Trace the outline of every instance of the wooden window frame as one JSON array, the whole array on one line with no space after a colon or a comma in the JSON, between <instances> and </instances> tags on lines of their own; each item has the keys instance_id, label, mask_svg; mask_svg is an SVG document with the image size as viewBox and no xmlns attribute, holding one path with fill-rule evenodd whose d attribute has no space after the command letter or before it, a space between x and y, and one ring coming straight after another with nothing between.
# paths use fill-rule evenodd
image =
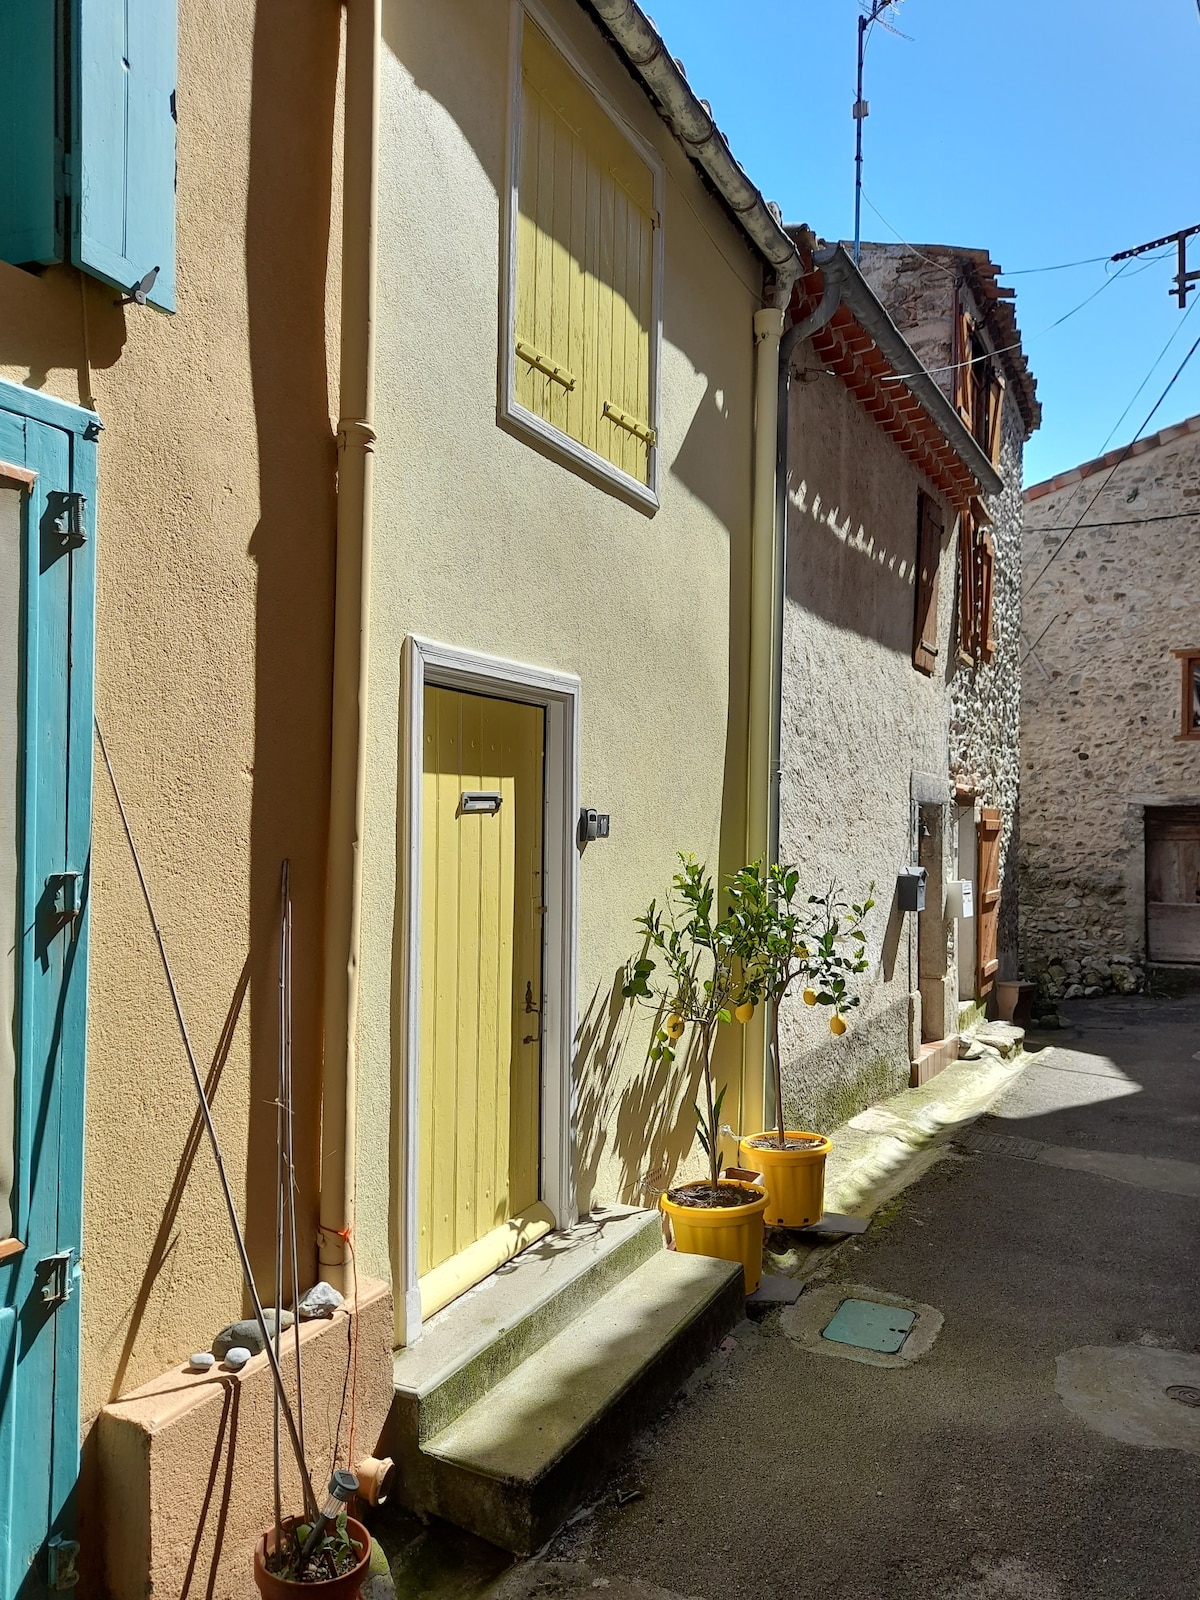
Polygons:
<instances>
[{"instance_id":1,"label":"wooden window frame","mask_svg":"<svg viewBox=\"0 0 1200 1600\"><path fill-rule=\"evenodd\" d=\"M510 84L506 195L504 203L501 326L498 415L502 426L533 443L592 482L652 513L659 507L659 462L661 431L661 357L663 322L665 166L658 152L622 115L610 95L537 0L511 0L509 76ZM524 407L516 398L516 330L520 149L522 122L522 43L527 16L545 35L651 171L656 222L653 234L648 390L650 401L649 425L655 440L649 444L647 482L642 482Z\"/></svg>"},{"instance_id":2,"label":"wooden window frame","mask_svg":"<svg viewBox=\"0 0 1200 1600\"><path fill-rule=\"evenodd\" d=\"M989 518L980 501L976 501L960 514L958 546L958 657L964 664L976 666L990 662L995 653L994 608L995 545L993 535L988 531Z\"/></svg>"},{"instance_id":3,"label":"wooden window frame","mask_svg":"<svg viewBox=\"0 0 1200 1600\"><path fill-rule=\"evenodd\" d=\"M994 466L999 466L1002 451L1004 406L1006 384L984 337L981 321L967 308L961 284L955 297L953 353L953 400L958 416Z\"/></svg>"},{"instance_id":4,"label":"wooden window frame","mask_svg":"<svg viewBox=\"0 0 1200 1600\"><path fill-rule=\"evenodd\" d=\"M1192 648L1175 650L1171 653L1180 663L1181 678L1180 727L1174 738L1176 742L1200 742L1200 723L1196 722L1194 714L1193 682L1200 669L1200 646Z\"/></svg>"}]
</instances>

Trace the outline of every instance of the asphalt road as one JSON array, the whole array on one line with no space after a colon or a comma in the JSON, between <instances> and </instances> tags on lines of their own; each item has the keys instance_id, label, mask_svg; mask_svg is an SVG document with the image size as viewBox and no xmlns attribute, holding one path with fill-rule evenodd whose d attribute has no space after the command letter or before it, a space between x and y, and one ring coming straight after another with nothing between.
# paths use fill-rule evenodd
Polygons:
<instances>
[{"instance_id":1,"label":"asphalt road","mask_svg":"<svg viewBox=\"0 0 1200 1600\"><path fill-rule=\"evenodd\" d=\"M806 1350L784 1331L778 1310L738 1331L737 1342L702 1385L645 1436L624 1477L593 1514L563 1532L548 1556L573 1566L528 1568L528 1593L650 1594L740 1600L819 1596L864 1600L1198 1600L1200 1576L1200 1411L1162 1399L1163 1372L1200 1365L1200 1000L1111 999L1068 1004L1069 1027L1034 1043L1036 1057L994 1110L835 1260L830 1277L932 1305L945 1321L927 1355L898 1371ZM1131 1411L1133 1369L1151 1386Z\"/></svg>"}]
</instances>

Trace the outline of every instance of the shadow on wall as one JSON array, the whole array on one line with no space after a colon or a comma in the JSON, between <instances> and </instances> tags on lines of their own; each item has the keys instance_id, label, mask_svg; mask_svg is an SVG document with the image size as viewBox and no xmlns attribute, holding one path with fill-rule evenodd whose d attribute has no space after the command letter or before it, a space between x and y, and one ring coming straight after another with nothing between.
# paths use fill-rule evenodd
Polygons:
<instances>
[{"instance_id":1,"label":"shadow on wall","mask_svg":"<svg viewBox=\"0 0 1200 1600\"><path fill-rule=\"evenodd\" d=\"M654 1206L693 1149L696 1134L692 1106L699 1092L701 1071L695 1030L691 1028L686 1056L671 1063L646 1059L620 1090L613 1090L638 1015L650 1015L623 999L624 969L618 969L608 990L597 984L577 1030L575 1071L579 1094L577 1123L581 1142L578 1158L578 1202L581 1215L589 1211L602 1165L615 1155L620 1167L615 1199L629 1205ZM655 1012L651 1027L660 1028L664 1016Z\"/></svg>"},{"instance_id":2,"label":"shadow on wall","mask_svg":"<svg viewBox=\"0 0 1200 1600\"><path fill-rule=\"evenodd\" d=\"M294 1067L300 1268L305 1284L314 1277L320 1171L319 1135L325 858L329 788L336 462L326 362L326 296L340 27L338 8L285 8L262 2L255 20L246 248L250 362L256 418L260 516L248 547L257 567L255 675L256 704L251 851L251 1069L246 1204L248 1245L263 1296L273 1290L275 1163L262 1158L276 1146L275 1078L278 1042L278 936L281 861L289 857L294 905Z\"/></svg>"},{"instance_id":3,"label":"shadow on wall","mask_svg":"<svg viewBox=\"0 0 1200 1600\"><path fill-rule=\"evenodd\" d=\"M908 658L912 654L916 525L916 496L909 527L904 527L903 508L888 507L885 514L875 507L868 513L871 529L857 517L860 504L849 510L836 500L826 499L818 485L789 473L788 505L789 539L786 585L788 599L797 606Z\"/></svg>"},{"instance_id":4,"label":"shadow on wall","mask_svg":"<svg viewBox=\"0 0 1200 1600\"><path fill-rule=\"evenodd\" d=\"M51 369L75 370L79 404L92 405L90 370L107 370L117 363L127 338L125 315L117 291L66 266L53 266L37 273L0 263L0 367L26 368L26 374L18 380L34 390L44 390Z\"/></svg>"}]
</instances>

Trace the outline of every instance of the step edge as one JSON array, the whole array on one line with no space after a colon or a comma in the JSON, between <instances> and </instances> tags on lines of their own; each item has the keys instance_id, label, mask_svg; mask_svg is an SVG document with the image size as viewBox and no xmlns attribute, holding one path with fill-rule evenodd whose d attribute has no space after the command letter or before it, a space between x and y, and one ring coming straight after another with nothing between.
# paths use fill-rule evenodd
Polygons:
<instances>
[{"instance_id":1,"label":"step edge","mask_svg":"<svg viewBox=\"0 0 1200 1600\"><path fill-rule=\"evenodd\" d=\"M688 1328L702 1317L728 1290L730 1284L742 1269L738 1263L720 1262L728 1271L719 1276L715 1274L704 1296L692 1305L688 1314L677 1319L658 1350L649 1362L635 1368L628 1373L618 1387L609 1392L601 1409L593 1413L541 1464L533 1477L497 1473L461 1455L454 1455L434 1449L439 1434L421 1442L419 1447L422 1454L436 1461L502 1485L533 1488L582 1438L594 1420L619 1403L649 1366L661 1359ZM473 1409L472 1405L444 1429L443 1433L458 1425ZM624 1279L609 1292L614 1292L629 1280ZM487 1394L474 1404L485 1403Z\"/></svg>"},{"instance_id":2,"label":"step edge","mask_svg":"<svg viewBox=\"0 0 1200 1600\"><path fill-rule=\"evenodd\" d=\"M393 1362L393 1394L408 1404L420 1406L466 1371L488 1351L517 1333L519 1329L576 1286L602 1274L607 1267L619 1265L621 1256L628 1254L634 1258L607 1289L597 1295L565 1322L548 1333L545 1343L562 1331L580 1314L662 1251L660 1219L657 1212L647 1210L639 1224L601 1254L592 1257L571 1277L524 1303L513 1317L486 1335L481 1334L468 1345L458 1347L450 1363L419 1385L398 1380L394 1370L404 1352L399 1352ZM508 1372L500 1374L496 1382L502 1381Z\"/></svg>"}]
</instances>

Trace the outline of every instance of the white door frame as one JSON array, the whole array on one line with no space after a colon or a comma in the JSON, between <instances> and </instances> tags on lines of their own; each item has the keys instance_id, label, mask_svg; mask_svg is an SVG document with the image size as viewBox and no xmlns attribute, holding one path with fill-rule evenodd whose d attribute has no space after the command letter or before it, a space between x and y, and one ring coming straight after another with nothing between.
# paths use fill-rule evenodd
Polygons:
<instances>
[{"instance_id":1,"label":"white door frame","mask_svg":"<svg viewBox=\"0 0 1200 1600\"><path fill-rule=\"evenodd\" d=\"M398 1108L400 1175L393 1190L391 1228L398 1255L395 1265L397 1337L406 1345L418 1338L422 1319L418 1284L420 1036L424 689L429 684L537 705L545 709L543 992L540 1194L562 1230L576 1221L574 1057L579 857L577 834L580 800L580 679L575 676L517 663L409 634L404 643L401 662L401 743L403 772L400 814L398 909L402 935L400 978L401 1015Z\"/></svg>"}]
</instances>

